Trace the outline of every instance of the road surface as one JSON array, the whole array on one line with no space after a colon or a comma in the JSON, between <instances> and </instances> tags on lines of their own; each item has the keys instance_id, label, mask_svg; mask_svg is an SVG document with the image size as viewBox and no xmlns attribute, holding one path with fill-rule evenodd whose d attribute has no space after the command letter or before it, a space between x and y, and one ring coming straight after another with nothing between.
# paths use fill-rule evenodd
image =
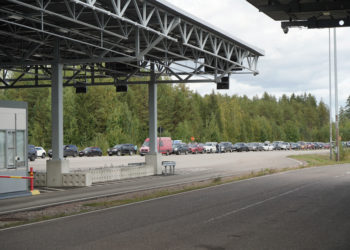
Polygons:
<instances>
[{"instance_id":1,"label":"road surface","mask_svg":"<svg viewBox=\"0 0 350 250\"><path fill-rule=\"evenodd\" d=\"M0 249L144 249L218 249L339 249L350 249L350 165L313 168L287 172L219 186L139 203L76 216L39 223L6 230L0 230Z\"/></svg>"}]
</instances>

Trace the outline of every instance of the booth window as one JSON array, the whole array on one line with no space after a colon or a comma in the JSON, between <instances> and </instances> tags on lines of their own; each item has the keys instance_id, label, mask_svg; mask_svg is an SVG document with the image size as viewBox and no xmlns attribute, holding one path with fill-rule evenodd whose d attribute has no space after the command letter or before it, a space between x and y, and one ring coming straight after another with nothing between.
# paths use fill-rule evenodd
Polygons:
<instances>
[{"instance_id":1,"label":"booth window","mask_svg":"<svg viewBox=\"0 0 350 250\"><path fill-rule=\"evenodd\" d=\"M25 152L25 132L23 131L16 131L16 155L18 158L18 160L16 160L16 165L17 167L21 167L25 166L25 159L26 161Z\"/></svg>"},{"instance_id":2,"label":"booth window","mask_svg":"<svg viewBox=\"0 0 350 250\"><path fill-rule=\"evenodd\" d=\"M5 158L6 152L6 136L5 131L0 131L0 169L1 169L6 167L6 156Z\"/></svg>"},{"instance_id":3,"label":"booth window","mask_svg":"<svg viewBox=\"0 0 350 250\"><path fill-rule=\"evenodd\" d=\"M16 151L15 144L15 132L13 131L7 131L7 168L15 168L15 149Z\"/></svg>"}]
</instances>

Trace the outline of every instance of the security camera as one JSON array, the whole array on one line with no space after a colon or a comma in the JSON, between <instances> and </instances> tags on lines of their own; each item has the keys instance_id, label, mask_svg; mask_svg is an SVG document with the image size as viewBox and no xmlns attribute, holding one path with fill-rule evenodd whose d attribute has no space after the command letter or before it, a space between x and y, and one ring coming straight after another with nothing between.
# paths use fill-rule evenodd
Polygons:
<instances>
[{"instance_id":1,"label":"security camera","mask_svg":"<svg viewBox=\"0 0 350 250\"><path fill-rule=\"evenodd\" d=\"M289 28L288 27L284 27L283 30L283 31L286 35L289 31Z\"/></svg>"}]
</instances>

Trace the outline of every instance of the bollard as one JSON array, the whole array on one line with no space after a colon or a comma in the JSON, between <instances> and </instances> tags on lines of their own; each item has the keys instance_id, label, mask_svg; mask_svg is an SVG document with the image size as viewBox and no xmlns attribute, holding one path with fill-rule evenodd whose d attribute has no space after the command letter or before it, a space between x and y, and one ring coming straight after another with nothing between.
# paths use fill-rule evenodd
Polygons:
<instances>
[{"instance_id":1,"label":"bollard","mask_svg":"<svg viewBox=\"0 0 350 250\"><path fill-rule=\"evenodd\" d=\"M34 180L33 167L30 167L30 178L31 176L30 181L30 191L33 191L34 189Z\"/></svg>"}]
</instances>

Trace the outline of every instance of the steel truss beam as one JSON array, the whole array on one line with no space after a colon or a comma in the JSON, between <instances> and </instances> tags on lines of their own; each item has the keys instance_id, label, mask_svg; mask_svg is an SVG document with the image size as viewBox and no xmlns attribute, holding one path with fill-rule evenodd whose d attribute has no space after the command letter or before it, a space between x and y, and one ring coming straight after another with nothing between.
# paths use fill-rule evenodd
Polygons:
<instances>
[{"instance_id":1,"label":"steel truss beam","mask_svg":"<svg viewBox=\"0 0 350 250\"><path fill-rule=\"evenodd\" d=\"M0 34L6 35L6 39L0 38L0 69L21 71L26 74L19 79L11 79L12 74L0 78L1 88L26 87L18 84L29 79L28 75L35 74L35 86L41 86L40 82L48 79L41 74L48 74L51 69L46 65L51 65L56 62L53 57L54 43L56 39L60 39L60 62L68 68L72 66L95 65L91 70L95 71L102 70L105 77L110 77L112 73L101 64L111 62L117 62L134 66L138 61L134 74L121 74L128 79L136 74L146 74L141 69L155 60L160 67L158 74L173 76L181 82L196 75L212 75L217 81L227 74L238 73L249 73L258 74L257 65L258 59L263 53L223 34L216 32L176 11L170 11L157 1L149 0L69 0L54 1L34 0L23 1L16 0L4 0L0 8ZM73 82L80 77L80 73L75 73L67 79L68 83ZM195 66L188 67L188 62ZM115 80L121 81L118 75ZM26 66L32 66L28 71ZM185 67L188 72L182 72Z\"/></svg>"},{"instance_id":2,"label":"steel truss beam","mask_svg":"<svg viewBox=\"0 0 350 250\"><path fill-rule=\"evenodd\" d=\"M331 19L325 20L309 19L311 20L303 21L295 21L285 22L281 22L281 26L284 30L288 28L295 27L306 27L310 29L327 28L346 27L350 27L350 20L346 19Z\"/></svg>"},{"instance_id":3,"label":"steel truss beam","mask_svg":"<svg viewBox=\"0 0 350 250\"><path fill-rule=\"evenodd\" d=\"M287 4L283 4L276 1L273 2L268 5L258 6L259 10L263 12L283 11L289 14L303 13L314 12L337 11L341 10L348 11L350 10L350 2L347 0L336 0L338 1L330 2L322 2L322 1L302 3L299 1L291 1L291 3Z\"/></svg>"}]
</instances>

